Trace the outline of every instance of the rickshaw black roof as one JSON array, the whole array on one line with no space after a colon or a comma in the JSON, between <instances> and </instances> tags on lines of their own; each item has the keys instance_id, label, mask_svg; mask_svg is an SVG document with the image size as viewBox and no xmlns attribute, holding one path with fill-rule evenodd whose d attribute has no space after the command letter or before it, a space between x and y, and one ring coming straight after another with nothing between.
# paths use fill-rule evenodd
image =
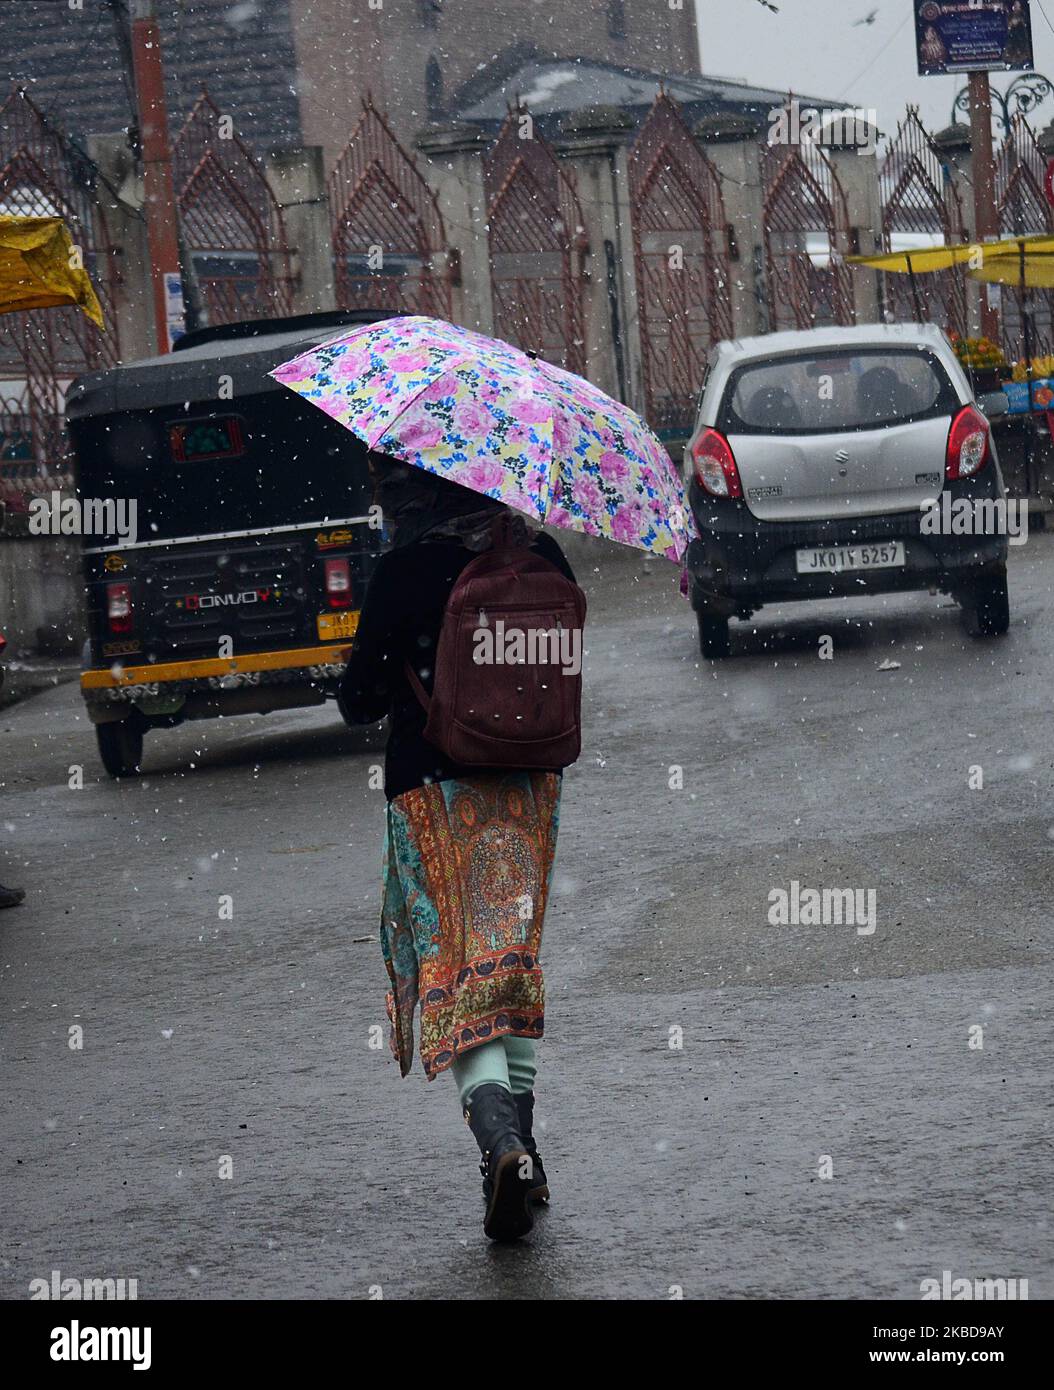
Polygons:
<instances>
[{"instance_id":1,"label":"rickshaw black roof","mask_svg":"<svg viewBox=\"0 0 1054 1390\"><path fill-rule=\"evenodd\" d=\"M339 336L343 329L392 316L386 313L369 311L336 312L225 325L186 336L171 354L139 360L76 378L67 392L66 415L71 420L125 411L220 401L221 376L232 380L222 399L229 406L241 396L288 390L267 375L273 368L315 345Z\"/></svg>"}]
</instances>

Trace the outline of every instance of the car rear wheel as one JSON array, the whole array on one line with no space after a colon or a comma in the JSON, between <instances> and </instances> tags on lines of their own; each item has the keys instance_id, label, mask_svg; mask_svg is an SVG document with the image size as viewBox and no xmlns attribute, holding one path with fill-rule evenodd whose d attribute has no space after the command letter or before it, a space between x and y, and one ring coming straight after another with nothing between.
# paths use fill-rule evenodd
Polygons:
<instances>
[{"instance_id":1,"label":"car rear wheel","mask_svg":"<svg viewBox=\"0 0 1054 1390\"><path fill-rule=\"evenodd\" d=\"M700 653L707 659L723 659L729 655L730 645L729 618L722 618L699 612L697 616Z\"/></svg>"},{"instance_id":2,"label":"car rear wheel","mask_svg":"<svg viewBox=\"0 0 1054 1390\"><path fill-rule=\"evenodd\" d=\"M96 734L100 757L105 769L111 777L118 778L134 775L139 772L143 753L144 731L140 722L133 718L96 725Z\"/></svg>"},{"instance_id":3,"label":"car rear wheel","mask_svg":"<svg viewBox=\"0 0 1054 1390\"><path fill-rule=\"evenodd\" d=\"M1005 634L1009 626L1009 600L1006 575L981 580L963 600L963 608L968 628L972 635L980 637L991 637Z\"/></svg>"}]
</instances>

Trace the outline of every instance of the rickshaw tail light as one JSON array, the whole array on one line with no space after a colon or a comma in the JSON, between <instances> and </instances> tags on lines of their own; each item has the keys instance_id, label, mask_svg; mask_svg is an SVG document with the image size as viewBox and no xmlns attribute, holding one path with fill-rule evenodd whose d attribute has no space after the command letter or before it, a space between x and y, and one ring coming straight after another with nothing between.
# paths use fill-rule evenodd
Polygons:
<instances>
[{"instance_id":1,"label":"rickshaw tail light","mask_svg":"<svg viewBox=\"0 0 1054 1390\"><path fill-rule=\"evenodd\" d=\"M330 608L343 609L351 607L353 598L351 578L350 561L346 558L332 558L325 561L325 590Z\"/></svg>"},{"instance_id":2,"label":"rickshaw tail light","mask_svg":"<svg viewBox=\"0 0 1054 1390\"><path fill-rule=\"evenodd\" d=\"M107 586L107 619L111 633L129 633L133 627L133 612L131 586L126 583L112 583Z\"/></svg>"}]
</instances>

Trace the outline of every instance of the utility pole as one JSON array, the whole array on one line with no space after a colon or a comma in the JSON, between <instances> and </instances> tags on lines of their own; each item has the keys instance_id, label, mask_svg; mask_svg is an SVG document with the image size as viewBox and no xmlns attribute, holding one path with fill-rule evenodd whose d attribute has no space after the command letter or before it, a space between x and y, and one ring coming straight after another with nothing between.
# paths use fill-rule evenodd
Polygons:
<instances>
[{"instance_id":1,"label":"utility pole","mask_svg":"<svg viewBox=\"0 0 1054 1390\"><path fill-rule=\"evenodd\" d=\"M170 352L173 340L182 330L183 301L178 239L177 212L172 173L159 25L156 16L156 0L130 0L130 41L133 78L144 179L145 213L152 278L156 347L160 354Z\"/></svg>"},{"instance_id":2,"label":"utility pole","mask_svg":"<svg viewBox=\"0 0 1054 1390\"><path fill-rule=\"evenodd\" d=\"M970 116L975 235L978 242L997 238L999 229L995 198L995 175L992 136L992 103L988 71L969 73ZM981 318L982 335L997 341L999 334L999 316L989 302L987 285L981 285Z\"/></svg>"}]
</instances>

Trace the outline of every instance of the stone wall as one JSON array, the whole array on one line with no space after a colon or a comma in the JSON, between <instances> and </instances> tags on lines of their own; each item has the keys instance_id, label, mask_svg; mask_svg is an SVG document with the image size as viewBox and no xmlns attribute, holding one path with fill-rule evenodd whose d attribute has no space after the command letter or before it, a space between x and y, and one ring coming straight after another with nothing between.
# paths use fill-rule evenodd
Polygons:
<instances>
[{"instance_id":1,"label":"stone wall","mask_svg":"<svg viewBox=\"0 0 1054 1390\"><path fill-rule=\"evenodd\" d=\"M0 629L7 638L9 655L34 653L55 654L79 652L86 637L83 587L81 582L79 543L64 538L0 535Z\"/></svg>"}]
</instances>

